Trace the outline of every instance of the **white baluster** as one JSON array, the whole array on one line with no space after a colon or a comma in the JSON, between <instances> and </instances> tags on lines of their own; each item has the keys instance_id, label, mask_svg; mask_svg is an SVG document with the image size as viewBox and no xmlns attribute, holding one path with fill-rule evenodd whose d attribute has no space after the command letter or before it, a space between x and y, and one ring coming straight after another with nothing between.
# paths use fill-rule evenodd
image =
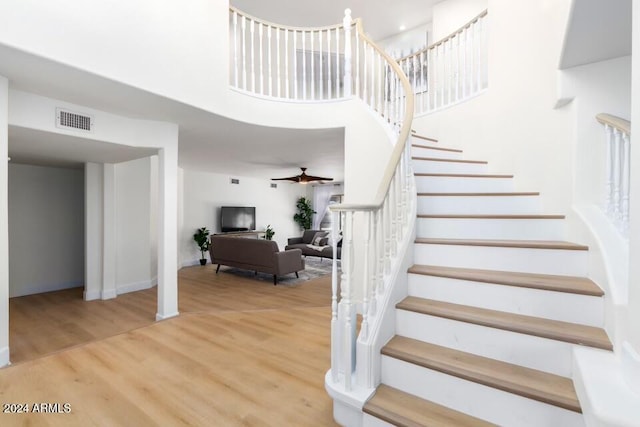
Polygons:
<instances>
[{"instance_id":1,"label":"white baluster","mask_svg":"<svg viewBox=\"0 0 640 427\"><path fill-rule=\"evenodd\" d=\"M328 52L327 57L327 99L332 99L332 81L331 77L332 73L331 68L331 30L327 29L327 48Z\"/></svg>"},{"instance_id":2,"label":"white baluster","mask_svg":"<svg viewBox=\"0 0 640 427\"><path fill-rule=\"evenodd\" d=\"M453 43L453 39L449 39L447 42L448 47L447 56L447 68L448 66L447 75L447 79L448 83L447 86L448 92L448 96L447 103L450 104L452 103L453 89L453 47L452 49Z\"/></svg>"},{"instance_id":3,"label":"white baluster","mask_svg":"<svg viewBox=\"0 0 640 427\"><path fill-rule=\"evenodd\" d=\"M428 90L427 85L428 84L425 78L425 69L428 67L425 63L425 59L426 55L424 49L420 53L419 64L420 62L420 86L421 92L419 105L416 106L416 112L421 113L426 110L425 103L428 98L425 97L425 90Z\"/></svg>"},{"instance_id":4,"label":"white baluster","mask_svg":"<svg viewBox=\"0 0 640 427\"><path fill-rule=\"evenodd\" d=\"M475 24L476 30L475 45L476 51L477 49L476 76L477 81L476 84L476 92L480 92L482 88L482 34L482 20L478 19Z\"/></svg>"},{"instance_id":5,"label":"white baluster","mask_svg":"<svg viewBox=\"0 0 640 427\"><path fill-rule=\"evenodd\" d=\"M335 59L336 76L335 83L335 99L340 98L340 92L339 88L340 80L340 72L339 68L340 60L340 32L339 28L336 28L335 31L336 44Z\"/></svg>"},{"instance_id":6,"label":"white baluster","mask_svg":"<svg viewBox=\"0 0 640 427\"><path fill-rule=\"evenodd\" d=\"M383 118L388 119L390 115L390 77L388 72L388 68L385 64L383 71L383 77L382 81L384 88L384 107ZM380 62L380 58L378 54L378 59Z\"/></svg>"},{"instance_id":7,"label":"white baluster","mask_svg":"<svg viewBox=\"0 0 640 427\"><path fill-rule=\"evenodd\" d=\"M362 45L363 57L363 73L362 98L365 103L369 103L370 107L375 108L373 102L369 100L368 96L369 92L368 84L369 78L368 73L369 75L368 58L369 50L367 46L365 40L362 41L363 47ZM358 34L358 32L355 33Z\"/></svg>"},{"instance_id":8,"label":"white baluster","mask_svg":"<svg viewBox=\"0 0 640 427\"><path fill-rule=\"evenodd\" d=\"M293 38L293 85L294 99L298 101L298 88L299 84L297 72L297 30L294 30L292 34Z\"/></svg>"},{"instance_id":9,"label":"white baluster","mask_svg":"<svg viewBox=\"0 0 640 427\"><path fill-rule=\"evenodd\" d=\"M462 88L462 95L463 99L466 99L468 95L468 79L469 74L468 67L469 63L468 58L468 48L469 44L468 39L468 33L467 28L462 30L461 38L461 42L464 44L462 60L463 62Z\"/></svg>"},{"instance_id":10,"label":"white baluster","mask_svg":"<svg viewBox=\"0 0 640 427\"><path fill-rule=\"evenodd\" d=\"M337 295L338 284L337 261L337 243L338 235L337 230L340 219L340 212L332 212L333 220L331 233L332 235L332 249L333 253L332 266L332 288L331 307L332 311L331 324L331 362L332 378L334 382L338 382L338 368L339 364L338 360L340 347L339 342L338 308Z\"/></svg>"},{"instance_id":11,"label":"white baluster","mask_svg":"<svg viewBox=\"0 0 640 427\"><path fill-rule=\"evenodd\" d=\"M356 76L355 81L355 95L359 97L361 92L360 85L360 44L359 33L356 29L355 34L355 61L356 73L355 71Z\"/></svg>"},{"instance_id":12,"label":"white baluster","mask_svg":"<svg viewBox=\"0 0 640 427\"><path fill-rule=\"evenodd\" d=\"M371 273L370 277L371 285L371 299L369 311L374 318L377 314L377 299L379 294L378 279L378 263L379 259L378 254L378 237L379 229L378 218L380 210L378 209L371 213L371 264L370 269Z\"/></svg>"},{"instance_id":13,"label":"white baluster","mask_svg":"<svg viewBox=\"0 0 640 427\"><path fill-rule=\"evenodd\" d=\"M268 31L267 35L268 41L268 95L273 97L273 92L272 61L272 27L268 25Z\"/></svg>"},{"instance_id":14,"label":"white baluster","mask_svg":"<svg viewBox=\"0 0 640 427\"><path fill-rule=\"evenodd\" d=\"M277 86L277 96L282 98L281 70L280 51L280 35L281 31L278 27L276 30L276 64Z\"/></svg>"},{"instance_id":15,"label":"white baluster","mask_svg":"<svg viewBox=\"0 0 640 427\"><path fill-rule=\"evenodd\" d=\"M455 37L456 39L456 55L455 53L456 61L456 82L455 97L456 101L459 101L461 92L460 90L461 78L460 73L461 75L461 33L457 33Z\"/></svg>"},{"instance_id":16,"label":"white baluster","mask_svg":"<svg viewBox=\"0 0 640 427\"><path fill-rule=\"evenodd\" d=\"M303 100L307 100L307 89L306 68L306 60L307 52L305 46L306 42L306 38L307 32L305 31L301 31L302 39L302 93Z\"/></svg>"},{"instance_id":17,"label":"white baluster","mask_svg":"<svg viewBox=\"0 0 640 427\"><path fill-rule=\"evenodd\" d=\"M627 236L629 224L629 204L630 182L630 142L628 134L622 134L621 145L622 143L621 152L623 158L622 167L622 188L621 217L621 232Z\"/></svg>"},{"instance_id":18,"label":"white baluster","mask_svg":"<svg viewBox=\"0 0 640 427\"><path fill-rule=\"evenodd\" d=\"M263 72L264 65L263 42L263 29L264 25L261 23L259 23L259 32L258 30L259 38L259 67L260 89L260 94L264 95L264 70Z\"/></svg>"},{"instance_id":19,"label":"white baluster","mask_svg":"<svg viewBox=\"0 0 640 427\"><path fill-rule=\"evenodd\" d=\"M284 57L285 61L285 96L287 99L290 98L290 89L289 68L289 64L288 60L289 56L289 45L288 41L289 37L289 32L291 31L284 29L285 39Z\"/></svg>"},{"instance_id":20,"label":"white baluster","mask_svg":"<svg viewBox=\"0 0 640 427\"><path fill-rule=\"evenodd\" d=\"M614 206L613 217L614 221L618 222L621 218L621 212L620 208L621 202L621 165L622 161L621 156L621 132L614 128L614 161L613 165L614 171L614 179L613 183L614 187L613 198L613 208Z\"/></svg>"},{"instance_id":21,"label":"white baluster","mask_svg":"<svg viewBox=\"0 0 640 427\"><path fill-rule=\"evenodd\" d=\"M344 344L343 351L344 363L345 389L350 392L352 386L352 379L354 356L354 348L355 342L354 338L355 328L355 323L352 318L353 311L352 300L353 248L353 212L349 211L345 213L345 222L343 228L344 232L342 255L342 271L343 269L341 284L341 303L343 306L344 319L343 340Z\"/></svg>"},{"instance_id":22,"label":"white baluster","mask_svg":"<svg viewBox=\"0 0 640 427\"><path fill-rule=\"evenodd\" d=\"M320 99L324 99L323 74L323 67L324 63L323 58L323 32L319 30L319 97Z\"/></svg>"},{"instance_id":23,"label":"white baluster","mask_svg":"<svg viewBox=\"0 0 640 427\"><path fill-rule=\"evenodd\" d=\"M361 337L364 341L368 338L369 332L369 303L371 299L370 294L370 283L372 275L370 271L372 265L370 261L370 243L372 222L371 217L371 212L364 212L364 229L363 252L363 301L362 310Z\"/></svg>"},{"instance_id":24,"label":"white baluster","mask_svg":"<svg viewBox=\"0 0 640 427\"><path fill-rule=\"evenodd\" d=\"M377 258L376 267L377 276L376 285L379 293L381 294L384 290L384 268L385 262L384 239L384 203L383 206L377 210L377 215L376 219L377 223L376 242L376 254Z\"/></svg>"},{"instance_id":25,"label":"white baluster","mask_svg":"<svg viewBox=\"0 0 640 427\"><path fill-rule=\"evenodd\" d=\"M613 145L613 131L611 127L605 124L604 126L605 132L606 174L605 191L604 211L607 216L611 216L613 213Z\"/></svg>"},{"instance_id":26,"label":"white baluster","mask_svg":"<svg viewBox=\"0 0 640 427\"><path fill-rule=\"evenodd\" d=\"M310 87L311 85L311 99L315 101L315 81L314 68L315 60L314 62L315 57L314 44L314 31L310 31L310 60L311 76L310 83L311 81Z\"/></svg>"},{"instance_id":27,"label":"white baluster","mask_svg":"<svg viewBox=\"0 0 640 427\"><path fill-rule=\"evenodd\" d=\"M234 38L234 85L237 89L239 87L238 74L238 16L237 11L233 11L233 28Z\"/></svg>"},{"instance_id":28,"label":"white baluster","mask_svg":"<svg viewBox=\"0 0 640 427\"><path fill-rule=\"evenodd\" d=\"M352 61L351 38L351 9L345 9L345 15L343 21L345 35L344 60L344 76L343 83L344 97L350 97L352 94Z\"/></svg>"},{"instance_id":29,"label":"white baluster","mask_svg":"<svg viewBox=\"0 0 640 427\"><path fill-rule=\"evenodd\" d=\"M242 78L243 82L242 89L247 90L247 75L246 64L247 60L246 51L246 20L245 16L242 16L241 26L242 32Z\"/></svg>"},{"instance_id":30,"label":"white baluster","mask_svg":"<svg viewBox=\"0 0 640 427\"><path fill-rule=\"evenodd\" d=\"M251 57L251 89L255 94L256 89L256 85L255 62L255 22L251 19L250 26L251 47L250 51Z\"/></svg>"},{"instance_id":31,"label":"white baluster","mask_svg":"<svg viewBox=\"0 0 640 427\"><path fill-rule=\"evenodd\" d=\"M384 225L383 223L384 231L384 276L388 277L390 275L391 259L391 234L392 218L391 205L392 205L390 192L388 192L384 202Z\"/></svg>"}]
</instances>

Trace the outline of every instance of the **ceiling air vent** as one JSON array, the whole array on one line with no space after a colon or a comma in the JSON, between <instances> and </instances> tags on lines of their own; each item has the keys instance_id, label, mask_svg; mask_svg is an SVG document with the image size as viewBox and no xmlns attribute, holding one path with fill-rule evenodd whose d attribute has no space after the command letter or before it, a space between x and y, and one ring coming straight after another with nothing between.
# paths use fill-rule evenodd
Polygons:
<instances>
[{"instance_id":1,"label":"ceiling air vent","mask_svg":"<svg viewBox=\"0 0 640 427\"><path fill-rule=\"evenodd\" d=\"M277 188L277 184L275 183L271 183L270 186L272 188Z\"/></svg>"},{"instance_id":2,"label":"ceiling air vent","mask_svg":"<svg viewBox=\"0 0 640 427\"><path fill-rule=\"evenodd\" d=\"M240 183L239 179L231 178L230 180L231 184L238 184Z\"/></svg>"},{"instance_id":3,"label":"ceiling air vent","mask_svg":"<svg viewBox=\"0 0 640 427\"><path fill-rule=\"evenodd\" d=\"M84 114L80 114L63 109L59 108L56 111L56 127L66 129L80 130L82 131L91 132L94 124L92 116Z\"/></svg>"}]
</instances>

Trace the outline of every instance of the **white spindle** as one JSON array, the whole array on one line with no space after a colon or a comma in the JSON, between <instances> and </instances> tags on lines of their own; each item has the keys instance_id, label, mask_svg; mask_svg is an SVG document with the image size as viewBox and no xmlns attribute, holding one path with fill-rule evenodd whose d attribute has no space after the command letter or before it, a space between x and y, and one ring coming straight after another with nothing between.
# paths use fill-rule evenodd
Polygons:
<instances>
[{"instance_id":1,"label":"white spindle","mask_svg":"<svg viewBox=\"0 0 640 427\"><path fill-rule=\"evenodd\" d=\"M348 210L345 214L343 245L341 266L343 270L341 284L341 302L343 306L345 322L344 321L343 338L344 347L343 347L345 386L346 391L350 391L352 387L352 378L354 355L354 349L355 341L353 336L355 324L352 318L353 309L352 304L352 296L353 252L353 212Z\"/></svg>"},{"instance_id":2,"label":"white spindle","mask_svg":"<svg viewBox=\"0 0 640 427\"><path fill-rule=\"evenodd\" d=\"M292 31L293 41L293 52L292 56L293 60L293 88L294 96L293 94L294 99L298 100L298 88L299 84L297 70L297 34L297 30Z\"/></svg>"},{"instance_id":3,"label":"white spindle","mask_svg":"<svg viewBox=\"0 0 640 427\"><path fill-rule=\"evenodd\" d=\"M314 37L314 31L310 31L310 65L311 73L310 71L311 76L310 80L311 84L311 99L315 101L315 75L314 71L315 65Z\"/></svg>"},{"instance_id":4,"label":"white spindle","mask_svg":"<svg viewBox=\"0 0 640 427\"><path fill-rule=\"evenodd\" d=\"M331 362L332 378L334 382L338 382L339 361L338 363L340 345L338 337L339 335L337 291L338 280L337 265L337 253L338 225L340 222L340 212L332 212L333 219L331 232L332 236L332 249L333 253L332 266L332 287L331 308L332 312L331 323Z\"/></svg>"},{"instance_id":5,"label":"white spindle","mask_svg":"<svg viewBox=\"0 0 640 427\"><path fill-rule=\"evenodd\" d=\"M238 73L238 33L238 15L237 11L233 11L233 22L234 44L234 86L239 88Z\"/></svg>"},{"instance_id":6,"label":"white spindle","mask_svg":"<svg viewBox=\"0 0 640 427\"><path fill-rule=\"evenodd\" d=\"M614 158L613 169L614 173L613 182L614 187L613 198L613 208L614 206L613 217L614 221L619 221L621 218L621 212L620 208L621 200L621 165L622 161L621 156L621 133L618 129L614 129Z\"/></svg>"},{"instance_id":7,"label":"white spindle","mask_svg":"<svg viewBox=\"0 0 640 427\"><path fill-rule=\"evenodd\" d=\"M290 89L289 68L289 63L288 59L290 55L289 54L289 45L288 41L289 37L289 30L284 30L285 38L284 59L285 57L285 98L290 98Z\"/></svg>"},{"instance_id":8,"label":"white spindle","mask_svg":"<svg viewBox=\"0 0 640 427\"><path fill-rule=\"evenodd\" d=\"M356 70L355 75L356 73L355 86L355 95L359 97L361 92L360 85L360 42L359 33L357 30L355 33L355 64Z\"/></svg>"},{"instance_id":9,"label":"white spindle","mask_svg":"<svg viewBox=\"0 0 640 427\"><path fill-rule=\"evenodd\" d=\"M373 108L375 108L374 104L371 99L370 101L368 95L369 93L368 83L369 77L368 79L369 70L368 65L369 61L368 60L369 50L367 45L364 40L362 41L363 45L362 49L363 53L363 74L362 78L363 82L362 89L362 99L367 103ZM358 34L358 32L355 33Z\"/></svg>"},{"instance_id":10,"label":"white spindle","mask_svg":"<svg viewBox=\"0 0 640 427\"><path fill-rule=\"evenodd\" d=\"M613 152L613 128L608 125L605 125L605 140L606 148L605 146L606 158L606 181L604 210L607 215L612 215L613 211L613 163L614 159Z\"/></svg>"},{"instance_id":11,"label":"white spindle","mask_svg":"<svg viewBox=\"0 0 640 427\"><path fill-rule=\"evenodd\" d=\"M340 32L339 28L336 28L335 31L336 46L335 57L336 76L335 83L335 98L340 98L340 92L339 88L340 78L340 72L339 68L340 62Z\"/></svg>"},{"instance_id":12,"label":"white spindle","mask_svg":"<svg viewBox=\"0 0 640 427\"><path fill-rule=\"evenodd\" d=\"M305 47L306 41L306 37L307 33L306 30L301 32L302 38L302 97L305 101L307 98L307 89L306 68L306 60L307 52Z\"/></svg>"},{"instance_id":13,"label":"white spindle","mask_svg":"<svg viewBox=\"0 0 640 427\"><path fill-rule=\"evenodd\" d=\"M351 38L351 9L346 9L343 21L344 31L345 32L344 39L344 74L343 83L344 97L350 97L352 94L352 61Z\"/></svg>"},{"instance_id":14,"label":"white spindle","mask_svg":"<svg viewBox=\"0 0 640 427\"><path fill-rule=\"evenodd\" d=\"M323 55L323 31L319 31L319 97L320 99L324 99L323 76L323 68L324 64Z\"/></svg>"},{"instance_id":15,"label":"white spindle","mask_svg":"<svg viewBox=\"0 0 640 427\"><path fill-rule=\"evenodd\" d=\"M621 152L623 159L622 168L622 183L621 222L621 232L626 235L628 231L629 219L629 204L630 182L630 141L627 134L622 134L621 145L622 143Z\"/></svg>"},{"instance_id":16,"label":"white spindle","mask_svg":"<svg viewBox=\"0 0 640 427\"><path fill-rule=\"evenodd\" d=\"M276 28L276 64L277 86L277 96L282 98L282 89L281 74L280 45L280 36L281 30Z\"/></svg>"},{"instance_id":17,"label":"white spindle","mask_svg":"<svg viewBox=\"0 0 640 427\"><path fill-rule=\"evenodd\" d=\"M242 16L241 26L242 32L242 78L243 82L242 89L247 90L247 81L246 58L247 60L246 51L246 20L245 16Z\"/></svg>"},{"instance_id":18,"label":"white spindle","mask_svg":"<svg viewBox=\"0 0 640 427\"><path fill-rule=\"evenodd\" d=\"M272 27L268 25L268 31L267 35L268 41L268 95L273 97L273 88L272 65Z\"/></svg>"},{"instance_id":19,"label":"white spindle","mask_svg":"<svg viewBox=\"0 0 640 427\"><path fill-rule=\"evenodd\" d=\"M371 274L370 267L371 263L370 258L371 255L370 250L370 244L372 221L371 217L372 213L368 211L364 213L364 225L363 248L363 285L362 283L363 291L362 320L361 327L361 335L362 339L367 339L369 334L369 318L370 288Z\"/></svg>"},{"instance_id":20,"label":"white spindle","mask_svg":"<svg viewBox=\"0 0 640 427\"><path fill-rule=\"evenodd\" d=\"M327 99L332 99L332 81L331 74L332 76L331 59L331 30L327 30L327 48L328 52L327 55Z\"/></svg>"},{"instance_id":21,"label":"white spindle","mask_svg":"<svg viewBox=\"0 0 640 427\"><path fill-rule=\"evenodd\" d=\"M475 44L477 60L476 63L476 80L477 78L476 87L476 92L480 92L482 89L482 27L482 19L478 19L474 25L476 28L476 36L475 38L476 42Z\"/></svg>"},{"instance_id":22,"label":"white spindle","mask_svg":"<svg viewBox=\"0 0 640 427\"><path fill-rule=\"evenodd\" d=\"M255 62L255 23L252 19L250 23L251 50L250 48L251 62L251 89L255 94L256 86Z\"/></svg>"},{"instance_id":23,"label":"white spindle","mask_svg":"<svg viewBox=\"0 0 640 427\"><path fill-rule=\"evenodd\" d=\"M263 57L264 59L263 48L263 29L264 25L261 23L259 23L259 29L258 33L259 39L259 67L260 89L260 94L264 95L264 62Z\"/></svg>"}]
</instances>

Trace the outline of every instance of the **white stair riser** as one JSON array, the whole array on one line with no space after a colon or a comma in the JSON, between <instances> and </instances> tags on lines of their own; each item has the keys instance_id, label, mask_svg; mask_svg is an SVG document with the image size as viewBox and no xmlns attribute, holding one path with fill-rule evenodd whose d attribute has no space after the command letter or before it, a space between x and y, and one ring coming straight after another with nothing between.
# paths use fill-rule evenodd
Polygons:
<instances>
[{"instance_id":1,"label":"white stair riser","mask_svg":"<svg viewBox=\"0 0 640 427\"><path fill-rule=\"evenodd\" d=\"M364 412L363 417L363 427L394 427L393 424L388 423L385 421Z\"/></svg>"},{"instance_id":2,"label":"white stair riser","mask_svg":"<svg viewBox=\"0 0 640 427\"><path fill-rule=\"evenodd\" d=\"M573 344L560 341L483 326L470 323L423 314L405 310L396 310L396 334L422 341L526 367L567 377L571 377L572 367L572 352Z\"/></svg>"},{"instance_id":3,"label":"white stair riser","mask_svg":"<svg viewBox=\"0 0 640 427\"><path fill-rule=\"evenodd\" d=\"M604 303L601 297L543 290L521 287L487 283L416 274L410 274L408 284L408 295L417 297L507 312L599 327L603 327L604 317Z\"/></svg>"},{"instance_id":4,"label":"white stair riser","mask_svg":"<svg viewBox=\"0 0 640 427\"><path fill-rule=\"evenodd\" d=\"M504 426L516 426L521 427L536 426L556 426L571 427L584 426L583 418L581 414L486 386L388 357L382 356L382 382L388 385L464 413Z\"/></svg>"},{"instance_id":5,"label":"white stair riser","mask_svg":"<svg viewBox=\"0 0 640 427\"><path fill-rule=\"evenodd\" d=\"M582 276L587 276L587 251L573 250L542 249L499 247L429 244L415 244L414 253L414 262L417 264L492 270L512 271L530 273Z\"/></svg>"},{"instance_id":6,"label":"white stair riser","mask_svg":"<svg viewBox=\"0 0 640 427\"><path fill-rule=\"evenodd\" d=\"M565 236L564 219L489 219L467 218L418 218L416 236L426 238L476 239L513 240L563 240Z\"/></svg>"},{"instance_id":7,"label":"white stair riser","mask_svg":"<svg viewBox=\"0 0 640 427\"><path fill-rule=\"evenodd\" d=\"M539 196L418 196L417 214L438 214L493 214L538 214L541 210Z\"/></svg>"},{"instance_id":8,"label":"white stair riser","mask_svg":"<svg viewBox=\"0 0 640 427\"><path fill-rule=\"evenodd\" d=\"M495 178L455 177L444 177L416 176L416 186L418 192L506 192L513 191L514 185L512 178Z\"/></svg>"},{"instance_id":9,"label":"white stair riser","mask_svg":"<svg viewBox=\"0 0 640 427\"><path fill-rule=\"evenodd\" d=\"M479 163L465 163L442 161L433 161L412 159L412 170L416 173L435 173L458 174L482 174L487 173L488 168L487 164Z\"/></svg>"},{"instance_id":10,"label":"white stair riser","mask_svg":"<svg viewBox=\"0 0 640 427\"><path fill-rule=\"evenodd\" d=\"M462 159L462 153L458 152L439 150L417 147L413 146L411 152L413 157L441 158L442 159L452 159L457 160Z\"/></svg>"}]
</instances>

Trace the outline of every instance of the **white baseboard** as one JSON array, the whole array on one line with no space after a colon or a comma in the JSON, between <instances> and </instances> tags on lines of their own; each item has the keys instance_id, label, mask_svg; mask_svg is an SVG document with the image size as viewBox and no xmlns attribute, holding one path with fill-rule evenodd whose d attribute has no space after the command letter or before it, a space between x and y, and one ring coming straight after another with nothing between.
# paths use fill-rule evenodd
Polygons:
<instances>
[{"instance_id":1,"label":"white baseboard","mask_svg":"<svg viewBox=\"0 0 640 427\"><path fill-rule=\"evenodd\" d=\"M84 293L83 293L85 301L89 301L101 299L101 292L98 290L88 291L85 289Z\"/></svg>"},{"instance_id":2,"label":"white baseboard","mask_svg":"<svg viewBox=\"0 0 640 427\"><path fill-rule=\"evenodd\" d=\"M149 289L157 285L157 277L154 277L148 280L121 285L117 285L117 295L125 294L126 293Z\"/></svg>"},{"instance_id":3,"label":"white baseboard","mask_svg":"<svg viewBox=\"0 0 640 427\"><path fill-rule=\"evenodd\" d=\"M200 263L199 259L193 259L191 260L183 261L181 265L182 268L187 267L195 266L199 266L200 264ZM210 264L210 262L207 258L207 264Z\"/></svg>"},{"instance_id":4,"label":"white baseboard","mask_svg":"<svg viewBox=\"0 0 640 427\"><path fill-rule=\"evenodd\" d=\"M179 312L175 312L175 313L164 315L162 315L159 313L156 314L156 321L159 321L168 319L179 316Z\"/></svg>"},{"instance_id":5,"label":"white baseboard","mask_svg":"<svg viewBox=\"0 0 640 427\"><path fill-rule=\"evenodd\" d=\"M117 297L117 290L115 289L110 289L108 290L102 290L101 293L101 299L103 300L112 299Z\"/></svg>"},{"instance_id":6,"label":"white baseboard","mask_svg":"<svg viewBox=\"0 0 640 427\"><path fill-rule=\"evenodd\" d=\"M20 289L10 292L10 298L29 295L37 294L41 293L50 292L79 287L83 287L84 283L84 279L79 281L71 281L58 283L48 284L28 284L20 286Z\"/></svg>"},{"instance_id":7,"label":"white baseboard","mask_svg":"<svg viewBox=\"0 0 640 427\"><path fill-rule=\"evenodd\" d=\"M7 347L0 348L0 368L5 367L10 365L10 353L8 345Z\"/></svg>"}]
</instances>

